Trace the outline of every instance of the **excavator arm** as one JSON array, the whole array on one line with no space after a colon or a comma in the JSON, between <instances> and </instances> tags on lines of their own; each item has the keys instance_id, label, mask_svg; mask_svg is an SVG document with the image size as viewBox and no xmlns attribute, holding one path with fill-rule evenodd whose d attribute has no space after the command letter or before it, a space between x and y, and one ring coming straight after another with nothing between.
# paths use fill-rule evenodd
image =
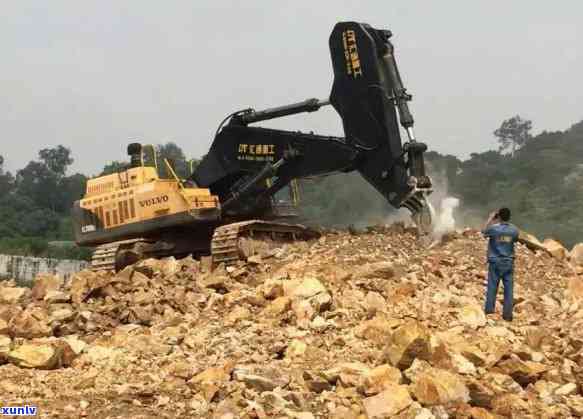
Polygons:
<instances>
[{"instance_id":1,"label":"excavator arm","mask_svg":"<svg viewBox=\"0 0 583 419\"><path fill-rule=\"evenodd\" d=\"M431 223L429 206L425 197L432 192L431 179L426 175L423 154L428 146L416 141L413 132L413 118L408 107L411 97L403 86L394 57L394 49L389 40L392 33L355 22L342 22L335 25L329 40L334 76L334 81L329 100L309 99L303 102L260 111L248 109L230 115L226 124L220 128L208 153L194 172L192 178L199 186L208 188L220 198L222 210L226 216L251 215L268 206L269 198L295 178L303 178L338 172L358 171L394 208L409 208L421 229L428 230ZM303 112L313 112L328 104L332 105L342 119L345 137L333 137L248 126L253 123ZM400 135L399 122L408 134L408 141L403 143ZM272 180L267 187L267 178Z\"/></svg>"}]
</instances>

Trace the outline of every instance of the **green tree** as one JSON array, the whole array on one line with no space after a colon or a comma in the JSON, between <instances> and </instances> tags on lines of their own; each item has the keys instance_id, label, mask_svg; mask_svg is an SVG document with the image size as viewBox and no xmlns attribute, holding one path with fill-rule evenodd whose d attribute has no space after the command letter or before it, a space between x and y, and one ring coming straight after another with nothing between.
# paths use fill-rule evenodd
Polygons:
<instances>
[{"instance_id":1,"label":"green tree","mask_svg":"<svg viewBox=\"0 0 583 419\"><path fill-rule=\"evenodd\" d=\"M78 173L65 177L61 179L58 186L59 190L59 201L56 210L61 213L68 213L75 201L81 199L85 192L87 179L85 175Z\"/></svg>"},{"instance_id":2,"label":"green tree","mask_svg":"<svg viewBox=\"0 0 583 419\"><path fill-rule=\"evenodd\" d=\"M130 162L125 162L113 161L104 166L104 167L102 171L99 176L103 176L115 173L121 172L127 170L130 166Z\"/></svg>"},{"instance_id":3,"label":"green tree","mask_svg":"<svg viewBox=\"0 0 583 419\"><path fill-rule=\"evenodd\" d=\"M27 197L40 207L56 210L58 199L59 176L54 172L43 162L31 161L26 167L18 171L16 180L18 193L23 196Z\"/></svg>"},{"instance_id":4,"label":"green tree","mask_svg":"<svg viewBox=\"0 0 583 419\"><path fill-rule=\"evenodd\" d=\"M71 150L61 145L56 146L58 147L45 149L40 150L39 155L40 160L52 171L59 177L63 177L65 174L67 169L74 161L71 157Z\"/></svg>"},{"instance_id":5,"label":"green tree","mask_svg":"<svg viewBox=\"0 0 583 419\"><path fill-rule=\"evenodd\" d=\"M189 164L182 149L173 142L168 142L158 146L159 170L161 178L169 179L172 178L172 174L168 170L164 160L167 159L172 166L178 177L184 179L189 177Z\"/></svg>"},{"instance_id":6,"label":"green tree","mask_svg":"<svg viewBox=\"0 0 583 419\"><path fill-rule=\"evenodd\" d=\"M494 135L498 140L500 153L510 148L511 156L514 156L516 151L524 146L533 137L530 133L532 126L532 121L523 119L518 115L511 118L504 121L498 129L494 131Z\"/></svg>"},{"instance_id":7,"label":"green tree","mask_svg":"<svg viewBox=\"0 0 583 419\"><path fill-rule=\"evenodd\" d=\"M14 179L10 172L4 172L4 157L0 155L0 196L4 196L12 191L14 187Z\"/></svg>"},{"instance_id":8,"label":"green tree","mask_svg":"<svg viewBox=\"0 0 583 419\"><path fill-rule=\"evenodd\" d=\"M18 171L16 180L18 191L21 195L28 197L40 208L46 208L59 213L69 212L72 200L77 199L82 195L85 183L85 176L77 174L70 177L65 176L68 167L73 161L69 149L60 145L50 149L42 149L39 153L39 161L32 161L24 168Z\"/></svg>"}]
</instances>

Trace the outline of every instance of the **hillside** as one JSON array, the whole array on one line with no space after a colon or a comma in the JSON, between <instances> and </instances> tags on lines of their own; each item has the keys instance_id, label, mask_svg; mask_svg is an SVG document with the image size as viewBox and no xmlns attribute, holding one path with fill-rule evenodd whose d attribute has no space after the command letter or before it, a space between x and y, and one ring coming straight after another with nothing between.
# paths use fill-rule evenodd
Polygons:
<instances>
[{"instance_id":1,"label":"hillside","mask_svg":"<svg viewBox=\"0 0 583 419\"><path fill-rule=\"evenodd\" d=\"M0 385L5 405L37 405L40 414L58 418L102 417L308 418L493 418L497 417L564 418L583 415L581 355L583 348L583 268L567 261L564 253L534 252L519 244L515 292L515 322L483 317L485 239L472 230L446 235L443 242L423 247L408 230L398 225L352 234L331 231L315 242L284 246L240 266L210 272L193 259L142 262L114 276L81 271L68 284L49 276L41 277L32 290L4 286L0 291L0 358L9 363L0 367Z\"/></svg>"}]
</instances>

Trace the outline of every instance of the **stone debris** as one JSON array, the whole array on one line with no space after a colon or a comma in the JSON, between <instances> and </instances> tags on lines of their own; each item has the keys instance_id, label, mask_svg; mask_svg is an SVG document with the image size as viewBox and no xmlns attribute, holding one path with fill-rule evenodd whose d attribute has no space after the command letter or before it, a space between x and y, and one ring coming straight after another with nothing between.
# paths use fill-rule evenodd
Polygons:
<instances>
[{"instance_id":1,"label":"stone debris","mask_svg":"<svg viewBox=\"0 0 583 419\"><path fill-rule=\"evenodd\" d=\"M0 304L16 304L23 303L30 294L30 289L8 286L0 286Z\"/></svg>"},{"instance_id":2,"label":"stone debris","mask_svg":"<svg viewBox=\"0 0 583 419\"><path fill-rule=\"evenodd\" d=\"M555 240L540 241L524 232L517 248L514 322L502 321L500 303L494 316L486 317L483 312L486 240L474 229L445 235L442 240L429 245L421 243L412 230L395 224L358 231L330 231L311 243L284 244L246 262L211 270L208 260L181 259L145 260L118 273L79 272L66 281L52 275L39 275L32 289L20 288L7 280L0 285L0 389L5 404L34 403L46 417L101 417L316 418L360 419L373 418L552 418L583 417L583 243L568 252Z\"/></svg>"},{"instance_id":3,"label":"stone debris","mask_svg":"<svg viewBox=\"0 0 583 419\"><path fill-rule=\"evenodd\" d=\"M417 321L408 321L394 331L389 339L385 351L385 357L392 365L397 367L402 370L406 369L411 366L415 359L428 359L430 352L430 336L427 328Z\"/></svg>"},{"instance_id":4,"label":"stone debris","mask_svg":"<svg viewBox=\"0 0 583 419\"><path fill-rule=\"evenodd\" d=\"M368 418L373 419L391 418L398 414L410 406L413 402L407 387L402 385L393 384L388 388L377 395L364 399L363 401L365 412Z\"/></svg>"},{"instance_id":5,"label":"stone debris","mask_svg":"<svg viewBox=\"0 0 583 419\"><path fill-rule=\"evenodd\" d=\"M554 257L560 260L565 260L568 256L568 250L559 242L553 239L546 239L543 241L543 245L548 252Z\"/></svg>"},{"instance_id":6,"label":"stone debris","mask_svg":"<svg viewBox=\"0 0 583 419\"><path fill-rule=\"evenodd\" d=\"M580 243L575 245L569 253L569 259L573 265L578 266L579 264L579 266L583 265L583 243Z\"/></svg>"}]
</instances>

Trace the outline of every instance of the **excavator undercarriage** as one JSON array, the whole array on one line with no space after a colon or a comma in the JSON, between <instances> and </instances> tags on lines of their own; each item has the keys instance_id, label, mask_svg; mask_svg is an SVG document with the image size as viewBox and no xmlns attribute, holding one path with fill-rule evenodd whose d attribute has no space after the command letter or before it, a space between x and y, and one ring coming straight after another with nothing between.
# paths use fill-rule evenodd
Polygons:
<instances>
[{"instance_id":1,"label":"excavator undercarriage","mask_svg":"<svg viewBox=\"0 0 583 419\"><path fill-rule=\"evenodd\" d=\"M307 241L321 237L319 232L300 224L293 224L260 220L249 220L221 226L215 229L210 244L210 252L203 251L193 256L204 256L211 255L213 264L218 265L222 263L226 266L235 264L241 260L246 260L255 255L261 254L287 243L291 243L299 241ZM162 240L154 241L141 238L110 243L98 246L93 252L90 269L96 271L120 271L125 267L147 258L159 258L167 256L193 255L192 248L185 249L183 252L177 251L175 243L166 243Z\"/></svg>"}]
</instances>

